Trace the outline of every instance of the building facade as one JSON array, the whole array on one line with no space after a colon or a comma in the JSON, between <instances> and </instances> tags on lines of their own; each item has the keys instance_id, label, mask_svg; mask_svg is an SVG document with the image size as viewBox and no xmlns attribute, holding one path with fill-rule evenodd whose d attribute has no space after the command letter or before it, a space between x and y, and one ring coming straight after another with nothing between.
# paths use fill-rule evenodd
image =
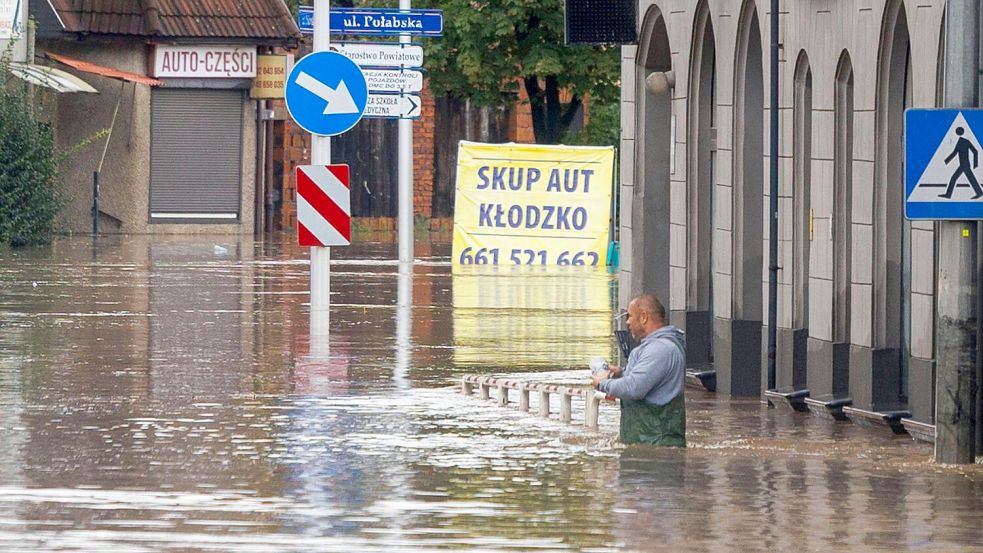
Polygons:
<instances>
[{"instance_id":1,"label":"building facade","mask_svg":"<svg viewBox=\"0 0 983 553\"><path fill-rule=\"evenodd\" d=\"M903 215L903 114L907 107L936 107L941 101L944 0L782 0L780 10L780 159L777 387L810 395L810 408L849 405L868 412L906 412L916 421L934 423L936 236L933 222L907 222ZM770 75L770 3L766 0L639 0L639 45L622 47L622 306L640 290L650 290L667 299L672 322L687 330L689 365L715 369L717 391L738 396L759 396L767 389L768 248Z\"/></svg>"},{"instance_id":2,"label":"building facade","mask_svg":"<svg viewBox=\"0 0 983 553\"><path fill-rule=\"evenodd\" d=\"M257 208L262 209L262 176L265 147L261 120L262 104L248 94L256 76L257 56L277 46L295 46L301 35L282 0L171 2L152 0L121 2L107 0L30 0L30 15L37 23L35 61L64 66L98 90L99 94L60 94L45 106L54 128L58 149L70 153L71 162L62 167L62 188L66 200L60 223L69 232L91 232L95 212L100 232L143 233L253 233ZM98 170L98 209L93 211L94 173Z\"/></svg>"}]
</instances>

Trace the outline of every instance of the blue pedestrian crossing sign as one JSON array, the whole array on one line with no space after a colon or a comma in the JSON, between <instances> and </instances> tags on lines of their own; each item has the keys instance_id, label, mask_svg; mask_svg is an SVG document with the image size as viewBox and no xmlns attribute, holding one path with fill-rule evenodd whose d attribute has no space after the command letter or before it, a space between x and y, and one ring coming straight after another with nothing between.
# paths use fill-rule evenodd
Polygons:
<instances>
[{"instance_id":1,"label":"blue pedestrian crossing sign","mask_svg":"<svg viewBox=\"0 0 983 553\"><path fill-rule=\"evenodd\" d=\"M983 148L978 137L983 135L983 109L908 109L905 114L905 217L911 220L970 220L983 219Z\"/></svg>"},{"instance_id":2,"label":"blue pedestrian crossing sign","mask_svg":"<svg viewBox=\"0 0 983 553\"><path fill-rule=\"evenodd\" d=\"M287 80L285 92L285 99L288 111L299 126L310 133L321 136L336 136L349 130L361 119L366 107L368 96L366 80L360 68L352 60L340 53L331 51L320 51L309 54L296 63Z\"/></svg>"}]
</instances>

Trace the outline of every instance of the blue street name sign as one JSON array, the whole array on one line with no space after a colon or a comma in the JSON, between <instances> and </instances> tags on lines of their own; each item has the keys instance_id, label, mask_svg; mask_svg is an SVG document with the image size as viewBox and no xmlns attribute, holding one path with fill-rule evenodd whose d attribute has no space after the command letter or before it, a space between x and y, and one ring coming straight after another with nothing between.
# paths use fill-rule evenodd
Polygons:
<instances>
[{"instance_id":1,"label":"blue street name sign","mask_svg":"<svg viewBox=\"0 0 983 553\"><path fill-rule=\"evenodd\" d=\"M905 113L905 217L911 220L972 220L983 219L983 188L981 184L983 148L978 137L983 137L983 109L908 109Z\"/></svg>"},{"instance_id":2,"label":"blue street name sign","mask_svg":"<svg viewBox=\"0 0 983 553\"><path fill-rule=\"evenodd\" d=\"M356 8L335 8L330 10L330 32L334 34L387 36L405 34L420 36L438 37L442 35L443 27L443 15L440 9L413 9L409 10ZM298 27L303 34L313 34L313 6L300 6L298 14Z\"/></svg>"},{"instance_id":3,"label":"blue street name sign","mask_svg":"<svg viewBox=\"0 0 983 553\"><path fill-rule=\"evenodd\" d=\"M285 92L285 101L291 117L305 130L313 134L323 136L333 136L341 134L353 127L362 117L368 101L368 94L366 80L359 67L347 57L337 52L322 51L309 54L296 63L287 80Z\"/></svg>"}]
</instances>

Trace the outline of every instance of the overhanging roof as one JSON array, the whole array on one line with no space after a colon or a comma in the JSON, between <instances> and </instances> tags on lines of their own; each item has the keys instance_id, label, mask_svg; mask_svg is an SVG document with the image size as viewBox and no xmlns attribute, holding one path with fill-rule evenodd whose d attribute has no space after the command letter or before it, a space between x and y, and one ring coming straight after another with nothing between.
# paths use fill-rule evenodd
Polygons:
<instances>
[{"instance_id":1,"label":"overhanging roof","mask_svg":"<svg viewBox=\"0 0 983 553\"><path fill-rule=\"evenodd\" d=\"M295 41L301 37L294 19L283 0L48 0L62 24L64 32L103 35L124 35L145 37L221 39L225 38L273 40L281 42Z\"/></svg>"},{"instance_id":2,"label":"overhanging roof","mask_svg":"<svg viewBox=\"0 0 983 553\"><path fill-rule=\"evenodd\" d=\"M111 78L142 84L149 86L164 86L163 82L144 75L123 71L82 60L78 60L67 56L46 51L46 55L50 58L81 71Z\"/></svg>"},{"instance_id":3,"label":"overhanging roof","mask_svg":"<svg viewBox=\"0 0 983 553\"><path fill-rule=\"evenodd\" d=\"M99 93L96 89L81 79L69 73L55 68L23 63L9 63L9 70L12 74L30 83L50 88L58 92L67 93L81 92L86 93Z\"/></svg>"}]
</instances>

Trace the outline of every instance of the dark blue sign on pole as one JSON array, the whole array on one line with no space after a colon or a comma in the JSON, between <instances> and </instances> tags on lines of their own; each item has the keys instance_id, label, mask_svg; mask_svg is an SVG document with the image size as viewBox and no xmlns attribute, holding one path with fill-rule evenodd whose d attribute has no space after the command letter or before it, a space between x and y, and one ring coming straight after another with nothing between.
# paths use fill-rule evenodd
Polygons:
<instances>
[{"instance_id":1,"label":"dark blue sign on pole","mask_svg":"<svg viewBox=\"0 0 983 553\"><path fill-rule=\"evenodd\" d=\"M413 9L409 10L356 8L335 8L330 10L330 33L335 34L389 36L408 34L418 36L438 37L442 35L443 27L443 15L440 9ZM313 34L313 6L300 6L298 14L298 27L303 34Z\"/></svg>"},{"instance_id":2,"label":"dark blue sign on pole","mask_svg":"<svg viewBox=\"0 0 983 553\"><path fill-rule=\"evenodd\" d=\"M978 137L983 136L983 109L908 109L905 114L905 217L911 220L983 220L983 188L981 184L983 148Z\"/></svg>"}]
</instances>

